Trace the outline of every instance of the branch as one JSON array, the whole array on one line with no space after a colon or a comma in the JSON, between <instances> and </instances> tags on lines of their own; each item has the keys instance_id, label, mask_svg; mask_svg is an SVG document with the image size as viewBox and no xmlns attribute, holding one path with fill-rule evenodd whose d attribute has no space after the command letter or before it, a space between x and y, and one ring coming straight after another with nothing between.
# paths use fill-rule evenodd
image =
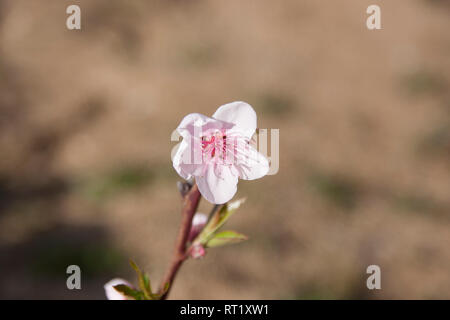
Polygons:
<instances>
[{"instance_id":1,"label":"branch","mask_svg":"<svg viewBox=\"0 0 450 320\"><path fill-rule=\"evenodd\" d=\"M160 286L161 300L166 300L173 285L173 283L179 269L188 256L186 249L186 246L192 223L192 221L198 207L201 196L196 184L194 184L187 194L184 197L181 226L180 227L172 260ZM166 292L163 291L168 283L169 285Z\"/></svg>"}]
</instances>

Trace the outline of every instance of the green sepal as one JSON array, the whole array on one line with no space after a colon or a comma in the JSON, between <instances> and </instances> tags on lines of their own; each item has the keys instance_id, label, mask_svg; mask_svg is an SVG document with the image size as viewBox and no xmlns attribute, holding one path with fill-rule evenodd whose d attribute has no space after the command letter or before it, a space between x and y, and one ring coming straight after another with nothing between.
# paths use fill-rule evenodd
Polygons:
<instances>
[{"instance_id":1,"label":"green sepal","mask_svg":"<svg viewBox=\"0 0 450 320\"><path fill-rule=\"evenodd\" d=\"M127 286L128 285L121 284L119 285L113 286L113 288L121 293L127 297L131 298L135 300L145 300L145 296L144 296L143 292L136 290Z\"/></svg>"},{"instance_id":2,"label":"green sepal","mask_svg":"<svg viewBox=\"0 0 450 320\"><path fill-rule=\"evenodd\" d=\"M245 202L245 198L241 199L226 204L222 206L220 210L216 211L212 217L199 235L194 241L195 245L196 244L206 245L210 239L214 236L215 232L225 224L227 220L231 217L240 206L241 204Z\"/></svg>"},{"instance_id":3,"label":"green sepal","mask_svg":"<svg viewBox=\"0 0 450 320\"><path fill-rule=\"evenodd\" d=\"M247 240L248 238L246 235L238 233L234 231L223 231L215 234L210 238L206 244L206 247L215 247L238 243Z\"/></svg>"},{"instance_id":4,"label":"green sepal","mask_svg":"<svg viewBox=\"0 0 450 320\"><path fill-rule=\"evenodd\" d=\"M133 262L135 261L130 260L130 264L132 268L136 271L138 277L139 285L139 286L142 291L143 296L144 294L145 300L153 300L157 299L153 293L152 294L151 283L148 275L142 272L138 266Z\"/></svg>"}]
</instances>

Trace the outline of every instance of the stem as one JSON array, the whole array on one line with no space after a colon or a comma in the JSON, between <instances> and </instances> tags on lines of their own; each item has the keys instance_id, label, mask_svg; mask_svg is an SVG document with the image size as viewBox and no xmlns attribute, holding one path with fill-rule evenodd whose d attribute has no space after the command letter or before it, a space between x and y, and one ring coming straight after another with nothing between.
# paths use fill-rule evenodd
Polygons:
<instances>
[{"instance_id":1,"label":"stem","mask_svg":"<svg viewBox=\"0 0 450 320\"><path fill-rule=\"evenodd\" d=\"M161 300L166 300L172 287L174 280L181 266L188 256L186 250L186 246L192 223L193 218L196 212L201 196L196 184L194 184L188 193L184 197L181 226L180 227L172 260L170 265L164 277L159 291L162 293L166 284L170 284L167 290L161 297Z\"/></svg>"},{"instance_id":2,"label":"stem","mask_svg":"<svg viewBox=\"0 0 450 320\"><path fill-rule=\"evenodd\" d=\"M215 213L221 206L222 205L218 205L216 203L210 212L208 216L208 218L207 222L209 222Z\"/></svg>"}]
</instances>

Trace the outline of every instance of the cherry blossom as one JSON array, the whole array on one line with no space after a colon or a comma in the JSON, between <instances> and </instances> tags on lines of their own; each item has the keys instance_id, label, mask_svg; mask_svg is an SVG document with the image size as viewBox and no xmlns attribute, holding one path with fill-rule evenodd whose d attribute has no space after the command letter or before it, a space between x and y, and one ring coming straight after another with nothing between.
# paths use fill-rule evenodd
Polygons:
<instances>
[{"instance_id":1,"label":"cherry blossom","mask_svg":"<svg viewBox=\"0 0 450 320\"><path fill-rule=\"evenodd\" d=\"M267 174L269 170L268 160L249 143L257 127L257 117L253 108L247 103L238 101L223 105L210 117L196 113L189 114L183 119L177 128L178 133L184 138L173 158L173 165L178 174L185 179L194 178L203 197L210 202L216 204L222 204L230 201L237 191L238 178L246 180L252 180L260 178Z\"/></svg>"}]
</instances>

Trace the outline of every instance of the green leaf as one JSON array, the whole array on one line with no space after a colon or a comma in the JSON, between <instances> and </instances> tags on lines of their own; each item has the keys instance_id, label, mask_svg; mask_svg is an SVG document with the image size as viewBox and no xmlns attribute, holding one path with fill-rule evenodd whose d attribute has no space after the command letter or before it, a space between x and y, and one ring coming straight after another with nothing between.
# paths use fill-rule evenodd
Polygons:
<instances>
[{"instance_id":1,"label":"green leaf","mask_svg":"<svg viewBox=\"0 0 450 320\"><path fill-rule=\"evenodd\" d=\"M140 270L138 266L136 265L134 261L130 259L129 262L132 268L138 273L140 272Z\"/></svg>"},{"instance_id":2,"label":"green leaf","mask_svg":"<svg viewBox=\"0 0 450 320\"><path fill-rule=\"evenodd\" d=\"M112 287L127 297L137 300L143 300L144 298L144 294L141 292L132 288L131 288L126 285L122 284Z\"/></svg>"},{"instance_id":3,"label":"green leaf","mask_svg":"<svg viewBox=\"0 0 450 320\"><path fill-rule=\"evenodd\" d=\"M147 300L153 300L154 298L152 293L150 280L147 274L142 273L142 272L136 264L131 260L130 259L130 264L132 268L136 271L138 277L139 285L139 286L142 291L142 292Z\"/></svg>"},{"instance_id":4,"label":"green leaf","mask_svg":"<svg viewBox=\"0 0 450 320\"><path fill-rule=\"evenodd\" d=\"M151 289L151 284L148 274L144 274L143 276L144 282L144 286L149 292L153 291Z\"/></svg>"},{"instance_id":5,"label":"green leaf","mask_svg":"<svg viewBox=\"0 0 450 320\"><path fill-rule=\"evenodd\" d=\"M240 199L230 203L225 204L221 209L216 212L204 228L198 237L196 238L195 243L204 245L213 237L215 232L225 224L226 222L234 213L240 206L241 204L245 202L245 197L244 199Z\"/></svg>"},{"instance_id":6,"label":"green leaf","mask_svg":"<svg viewBox=\"0 0 450 320\"><path fill-rule=\"evenodd\" d=\"M155 299L154 298L152 293L150 280L148 275L147 274L143 274L143 283L139 285L144 287L140 289L142 289L146 297L146 299L151 300Z\"/></svg>"},{"instance_id":7,"label":"green leaf","mask_svg":"<svg viewBox=\"0 0 450 320\"><path fill-rule=\"evenodd\" d=\"M215 234L214 235L206 244L207 247L216 247L225 245L232 244L244 241L248 239L248 237L243 234L238 233L234 231L223 231Z\"/></svg>"}]
</instances>

